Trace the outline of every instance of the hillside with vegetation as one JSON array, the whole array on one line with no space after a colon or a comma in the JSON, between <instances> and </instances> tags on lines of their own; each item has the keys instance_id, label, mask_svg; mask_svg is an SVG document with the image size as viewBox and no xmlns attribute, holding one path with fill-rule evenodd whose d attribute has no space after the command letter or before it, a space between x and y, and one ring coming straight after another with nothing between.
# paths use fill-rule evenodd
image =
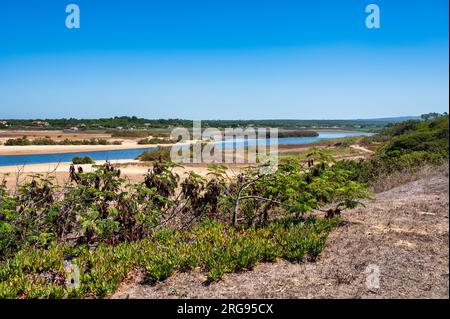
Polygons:
<instances>
[{"instance_id":1,"label":"hillside with vegetation","mask_svg":"<svg viewBox=\"0 0 450 319\"><path fill-rule=\"evenodd\" d=\"M411 120L389 126L378 134L371 137L365 137L362 144L375 146L376 150L374 154L369 160L357 161L352 160L348 161L341 161L337 163L336 167L340 169L345 169L351 172L353 179L364 184L372 184L394 174L408 174L424 166L437 166L447 162L449 158L449 126L448 115L436 115L434 118L422 120Z\"/></svg>"}]
</instances>

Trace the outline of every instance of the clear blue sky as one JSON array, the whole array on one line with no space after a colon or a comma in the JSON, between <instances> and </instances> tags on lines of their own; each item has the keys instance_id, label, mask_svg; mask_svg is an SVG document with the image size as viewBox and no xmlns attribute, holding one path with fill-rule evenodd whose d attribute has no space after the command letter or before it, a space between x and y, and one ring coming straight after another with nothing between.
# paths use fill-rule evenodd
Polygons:
<instances>
[{"instance_id":1,"label":"clear blue sky","mask_svg":"<svg viewBox=\"0 0 450 319\"><path fill-rule=\"evenodd\" d=\"M50 0L42 1L0 0L0 118L106 117L124 115L133 115L151 118L234 119L289 118L294 119L361 118L415 115L432 111L445 112L449 107L448 0L412 0L408 1L376 0L290 1L270 0L126 0ZM81 29L71 31L65 27L65 7L70 3L78 4L81 11ZM381 29L366 29L365 24L365 6L370 3L378 4L381 10Z\"/></svg>"}]
</instances>

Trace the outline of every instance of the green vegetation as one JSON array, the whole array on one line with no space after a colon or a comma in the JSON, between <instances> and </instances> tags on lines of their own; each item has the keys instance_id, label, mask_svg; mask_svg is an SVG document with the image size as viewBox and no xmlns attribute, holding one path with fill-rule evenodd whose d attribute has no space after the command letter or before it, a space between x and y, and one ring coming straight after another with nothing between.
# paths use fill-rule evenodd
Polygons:
<instances>
[{"instance_id":1,"label":"green vegetation","mask_svg":"<svg viewBox=\"0 0 450 319\"><path fill-rule=\"evenodd\" d=\"M38 145L42 145L40 146L47 145L119 145L123 144L119 141L108 142L108 140L104 139L96 139L96 138L80 140L75 140L65 139L61 141L55 141L47 137L43 138L38 138L33 140L29 140L26 136L20 138L14 139L9 139L3 144L6 146L17 146Z\"/></svg>"},{"instance_id":2,"label":"green vegetation","mask_svg":"<svg viewBox=\"0 0 450 319\"><path fill-rule=\"evenodd\" d=\"M151 238L133 242L125 242L115 245L100 244L94 250L85 245L76 247L67 244L51 246L47 249L24 248L12 258L7 260L0 270L0 298L78 298L87 296L104 297L114 292L132 269L142 269L148 281L162 281L177 271L185 271L198 267L207 272L208 281L220 280L225 273L250 269L258 262L270 262L278 258L284 258L291 261L299 261L303 258L314 260L323 248L328 234L336 224L336 219L320 220L310 218L302 221L289 219L276 220L266 227L257 229L252 228L239 231L233 228L213 221L205 220L197 224L192 231L185 231L169 228L155 232ZM80 269L80 287L69 288L65 285L66 275L63 264L64 260L69 260Z\"/></svg>"},{"instance_id":3,"label":"green vegetation","mask_svg":"<svg viewBox=\"0 0 450 319\"><path fill-rule=\"evenodd\" d=\"M290 131L282 131L278 132L278 138L298 137L316 137L320 135L317 132L313 131L298 131L292 130ZM270 137L270 133L268 131L267 135L268 139Z\"/></svg>"},{"instance_id":4,"label":"green vegetation","mask_svg":"<svg viewBox=\"0 0 450 319\"><path fill-rule=\"evenodd\" d=\"M13 253L26 244L44 248L55 243L64 242L76 239L76 243L91 243L98 242L115 243L119 241L142 239L152 233L154 228L160 226L166 217L182 212L196 219L206 217L219 220L237 227L252 227L266 224L275 217L292 216L299 218L309 211L333 204L335 213L344 207L355 207L363 199L367 197L366 191L358 184L347 180L345 171L332 170L323 161L307 171L303 170L296 161L288 161L277 171L271 174L260 174L259 169L250 169L234 178L228 177L222 167L211 166L209 178L204 178L192 172L184 181L179 184L179 176L172 172L173 164L156 162L152 170L146 175L143 184L130 184L120 177L120 172L108 163L97 167L96 172L89 173L77 172L71 166L70 177L75 186L55 186L52 179L36 174L30 182L21 185L17 193L12 195L7 193L4 184L1 189L0 249L1 255ZM181 193L175 196L175 190L181 185Z\"/></svg>"},{"instance_id":5,"label":"green vegetation","mask_svg":"<svg viewBox=\"0 0 450 319\"><path fill-rule=\"evenodd\" d=\"M368 131L379 130L390 123L396 123L405 120L409 118L386 118L384 119L378 119L334 120L205 120L201 122L204 127L214 127L218 128L233 127L246 127L250 126L261 127L272 127L296 129L316 129L325 128L346 129ZM135 116L120 116L122 117L91 119L41 119L40 121L50 123L46 129L66 129L72 127L77 127L83 130L108 130L122 128L122 130L115 131L118 137L128 137L122 134L136 134L134 133L120 133L129 130L137 131L149 129L169 129L172 127L192 127L192 121L180 119L151 119L139 118ZM9 124L8 129L37 128L32 122L36 120L5 120ZM144 138L150 135L143 136L128 136L131 137L139 137Z\"/></svg>"},{"instance_id":6,"label":"green vegetation","mask_svg":"<svg viewBox=\"0 0 450 319\"><path fill-rule=\"evenodd\" d=\"M84 164L93 164L94 162L89 156L79 157L77 156L73 158L72 161L73 164L79 164L77 165Z\"/></svg>"},{"instance_id":7,"label":"green vegetation","mask_svg":"<svg viewBox=\"0 0 450 319\"><path fill-rule=\"evenodd\" d=\"M170 158L170 148L156 148L158 149L145 151L137 157L138 160L143 161L160 161L160 162L164 161L168 161Z\"/></svg>"},{"instance_id":8,"label":"green vegetation","mask_svg":"<svg viewBox=\"0 0 450 319\"><path fill-rule=\"evenodd\" d=\"M274 172L262 175L258 168L250 168L235 177L228 176L224 167L212 165L206 178L192 172L182 181L173 171L174 163L157 161L142 183L132 184L121 177L121 172L108 163L97 167L95 172L86 173L72 166L70 170L71 185L56 186L51 178L38 174L29 182L24 184L13 194L8 193L4 184L0 188L0 279L0 297L78 297L92 295L101 297L115 290L126 274L136 268L143 269L149 280L163 280L177 270L186 270L199 266L207 272L209 281L219 280L224 273L251 268L256 262L271 261L279 257L298 262L304 257L313 261L323 248L327 235L336 223L336 217L342 209L356 207L369 194L358 182L349 181L347 171L333 169L321 159L329 158L316 152L310 156L315 158L317 164L305 170L296 159L287 160ZM68 258L81 268L81 288L72 290L64 284L63 262ZM327 218L321 221L306 214L314 210L323 210Z\"/></svg>"},{"instance_id":9,"label":"green vegetation","mask_svg":"<svg viewBox=\"0 0 450 319\"><path fill-rule=\"evenodd\" d=\"M174 143L174 141L166 139L160 138L144 138L146 139L141 139L137 141L137 144L141 145L152 144L169 144Z\"/></svg>"},{"instance_id":10,"label":"green vegetation","mask_svg":"<svg viewBox=\"0 0 450 319\"><path fill-rule=\"evenodd\" d=\"M23 146L32 145L32 143L25 135L24 137L15 139L9 139L3 144L6 146Z\"/></svg>"},{"instance_id":11,"label":"green vegetation","mask_svg":"<svg viewBox=\"0 0 450 319\"><path fill-rule=\"evenodd\" d=\"M365 143L382 143L377 149L374 155L369 160L359 161L348 160L339 162L335 164L336 169L344 169L352 172L352 179L364 184L369 184L375 181L386 177L392 174L417 169L426 165L436 166L448 161L449 157L449 126L448 115L435 116L427 120L408 121L387 127L384 131L374 136L365 138Z\"/></svg>"},{"instance_id":12,"label":"green vegetation","mask_svg":"<svg viewBox=\"0 0 450 319\"><path fill-rule=\"evenodd\" d=\"M198 267L207 273L208 282L220 280L225 273L249 269L259 262L269 262L281 257L291 261L314 260L324 247L327 236L336 224L342 210L362 205L362 201L371 197L366 188L373 180L425 165L438 165L449 160L449 138L448 115L390 125L376 136L362 139L366 143L379 145L371 159L334 161L332 152L314 147L300 157L286 157L281 160L277 171L262 175L259 167L249 167L235 176L229 176L225 167L212 164L206 177L191 171L182 181L174 171L175 166L168 158L169 149L159 149L141 154L140 159L154 161L152 169L145 175L142 183L130 183L121 177L121 171L109 163L95 167L97 171L86 173L72 165L70 172L71 183L63 186L55 185L51 177L35 174L30 182L23 184L13 193L8 192L4 183L0 185L0 298L18 298L104 297L115 291L129 272L139 268L151 282L164 280L176 271L185 271ZM65 285L64 260L68 260L79 268L81 285L72 289ZM346 150L355 140L346 140L334 150ZM313 216L313 211L326 213L324 220Z\"/></svg>"},{"instance_id":13,"label":"green vegetation","mask_svg":"<svg viewBox=\"0 0 450 319\"><path fill-rule=\"evenodd\" d=\"M349 137L339 138L334 145L334 146L342 148L346 148L351 147L349 146L359 143L357 142L363 138L356 136L351 136Z\"/></svg>"},{"instance_id":14,"label":"green vegetation","mask_svg":"<svg viewBox=\"0 0 450 319\"><path fill-rule=\"evenodd\" d=\"M351 156L356 156L361 155L361 152L351 147L343 146L338 143L335 143L339 146L328 146L322 149L326 150L332 156L336 158L343 158ZM308 159L308 156L312 150L308 149L300 151L295 150L291 151L288 150L279 154L279 158L282 162L285 158L289 158L294 156L300 160L300 161L304 161Z\"/></svg>"}]
</instances>

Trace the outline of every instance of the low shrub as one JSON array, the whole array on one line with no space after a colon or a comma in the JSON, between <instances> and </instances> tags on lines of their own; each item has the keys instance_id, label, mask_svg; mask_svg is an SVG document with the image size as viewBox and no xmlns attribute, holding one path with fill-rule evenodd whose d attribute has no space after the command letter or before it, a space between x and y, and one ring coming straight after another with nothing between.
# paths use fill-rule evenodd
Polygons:
<instances>
[{"instance_id":1,"label":"low shrub","mask_svg":"<svg viewBox=\"0 0 450 319\"><path fill-rule=\"evenodd\" d=\"M32 145L30 140L25 136L24 137L13 139L9 139L3 144L6 146L23 146Z\"/></svg>"},{"instance_id":2,"label":"low shrub","mask_svg":"<svg viewBox=\"0 0 450 319\"><path fill-rule=\"evenodd\" d=\"M263 228L237 231L231 227L209 220L203 220L193 231L181 231L173 229L167 229L157 232L150 238L135 242L124 242L114 246L101 244L92 250L85 245L76 247L66 244L53 246L47 249L38 249L24 248L13 257L3 262L0 271L0 298L78 298L86 296L103 297L114 292L132 269L143 269L147 280L152 282L161 281L172 275L176 271L182 271L198 267L207 273L207 282L220 280L226 273L250 269L259 262L270 261L281 258L297 262L303 259L314 259L321 250L329 233L336 226L337 219L323 220L310 218L302 221L282 220L274 222ZM79 269L80 285L70 288L65 283L67 276L64 267L64 260L68 260Z\"/></svg>"},{"instance_id":3,"label":"low shrub","mask_svg":"<svg viewBox=\"0 0 450 319\"><path fill-rule=\"evenodd\" d=\"M167 139L159 138L144 138L146 139L141 139L137 141L137 144L141 145L152 144L169 144L174 142L172 141Z\"/></svg>"},{"instance_id":4,"label":"low shrub","mask_svg":"<svg viewBox=\"0 0 450 319\"><path fill-rule=\"evenodd\" d=\"M159 149L145 151L137 157L138 160L143 161L168 161L170 158L170 149L168 148L157 148Z\"/></svg>"},{"instance_id":5,"label":"low shrub","mask_svg":"<svg viewBox=\"0 0 450 319\"><path fill-rule=\"evenodd\" d=\"M79 157L77 156L73 158L72 161L73 164L79 164L77 165L84 164L93 164L94 162L89 156Z\"/></svg>"},{"instance_id":6,"label":"low shrub","mask_svg":"<svg viewBox=\"0 0 450 319\"><path fill-rule=\"evenodd\" d=\"M59 141L55 141L50 138L44 137L46 138L37 138L33 140L30 140L26 137L15 139L9 139L5 142L4 146L16 146L39 145L41 146L46 145L120 145L123 143L120 141L116 141L110 142L105 139L98 139L94 138L90 139L76 140L66 139Z\"/></svg>"}]
</instances>

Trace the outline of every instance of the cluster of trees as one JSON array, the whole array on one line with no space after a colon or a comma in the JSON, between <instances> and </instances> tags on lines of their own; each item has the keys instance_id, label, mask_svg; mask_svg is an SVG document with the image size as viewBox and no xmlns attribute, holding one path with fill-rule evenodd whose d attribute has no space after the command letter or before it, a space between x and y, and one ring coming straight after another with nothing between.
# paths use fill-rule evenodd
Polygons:
<instances>
[{"instance_id":1,"label":"cluster of trees","mask_svg":"<svg viewBox=\"0 0 450 319\"><path fill-rule=\"evenodd\" d=\"M137 144L141 145L152 144L170 144L175 142L175 141L167 139L161 138L144 138L146 139L141 139L137 141Z\"/></svg>"},{"instance_id":2,"label":"cluster of trees","mask_svg":"<svg viewBox=\"0 0 450 319\"><path fill-rule=\"evenodd\" d=\"M120 145L123 143L120 141L113 141L111 142L105 139L99 139L95 138L89 139L77 140L65 139L61 141L56 141L49 138L38 138L31 140L24 136L24 137L13 139L9 139L3 144L6 146L16 146L39 145Z\"/></svg>"},{"instance_id":3,"label":"cluster of trees","mask_svg":"<svg viewBox=\"0 0 450 319\"><path fill-rule=\"evenodd\" d=\"M278 138L298 137L316 137L320 135L318 133L314 131L294 130L289 130L287 131L279 131L278 134ZM267 135L268 138L270 138L270 132L268 132Z\"/></svg>"},{"instance_id":4,"label":"cluster of trees","mask_svg":"<svg viewBox=\"0 0 450 319\"><path fill-rule=\"evenodd\" d=\"M215 127L219 128L232 127L232 128L254 126L258 127L303 128L328 128L333 127L347 129L375 130L383 127L389 123L399 122L403 118L390 118L388 119L368 119L346 120L205 120L201 122L204 127ZM151 119L139 118L135 116L123 116L119 117L94 119L77 119L73 118L65 119L49 119L41 120L50 123L48 129L64 129L72 127L77 127L82 130L116 129L117 128L128 129L132 128L137 129L166 129L172 127L192 127L192 121L183 119ZM33 120L6 120L10 128L33 127Z\"/></svg>"},{"instance_id":5,"label":"cluster of trees","mask_svg":"<svg viewBox=\"0 0 450 319\"><path fill-rule=\"evenodd\" d=\"M79 165L84 164L92 164L95 162L88 156L81 157L79 156L75 156L74 158L73 156L72 163L75 164Z\"/></svg>"}]
</instances>

